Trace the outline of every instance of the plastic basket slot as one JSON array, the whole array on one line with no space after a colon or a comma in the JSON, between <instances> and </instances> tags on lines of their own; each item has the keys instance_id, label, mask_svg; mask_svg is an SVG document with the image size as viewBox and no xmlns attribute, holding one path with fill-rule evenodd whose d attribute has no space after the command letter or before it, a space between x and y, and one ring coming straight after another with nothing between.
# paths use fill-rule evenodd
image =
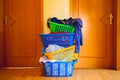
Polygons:
<instances>
[{"instance_id":1,"label":"plastic basket slot","mask_svg":"<svg viewBox=\"0 0 120 80\"><path fill-rule=\"evenodd\" d=\"M54 63L52 66L52 75L54 76L58 76L58 63Z\"/></svg>"},{"instance_id":2,"label":"plastic basket slot","mask_svg":"<svg viewBox=\"0 0 120 80\"><path fill-rule=\"evenodd\" d=\"M46 75L51 75L51 65L52 67L51 63L46 63L45 65L45 69Z\"/></svg>"},{"instance_id":3,"label":"plastic basket slot","mask_svg":"<svg viewBox=\"0 0 120 80\"><path fill-rule=\"evenodd\" d=\"M66 65L65 63L61 63L60 66L60 76L65 76L67 72L66 71L66 67L65 69Z\"/></svg>"},{"instance_id":4,"label":"plastic basket slot","mask_svg":"<svg viewBox=\"0 0 120 80\"><path fill-rule=\"evenodd\" d=\"M61 32L62 31L62 27L58 25L57 27L56 25L56 32Z\"/></svg>"},{"instance_id":5,"label":"plastic basket slot","mask_svg":"<svg viewBox=\"0 0 120 80\"><path fill-rule=\"evenodd\" d=\"M73 72L73 66L75 66L71 63L70 63L68 64L67 65L67 69L68 67L67 71L67 75L71 75Z\"/></svg>"},{"instance_id":6,"label":"plastic basket slot","mask_svg":"<svg viewBox=\"0 0 120 80\"><path fill-rule=\"evenodd\" d=\"M50 28L52 32L69 32L73 33L75 29L74 28L74 27L69 25L56 23L54 22L49 21L50 25Z\"/></svg>"}]
</instances>

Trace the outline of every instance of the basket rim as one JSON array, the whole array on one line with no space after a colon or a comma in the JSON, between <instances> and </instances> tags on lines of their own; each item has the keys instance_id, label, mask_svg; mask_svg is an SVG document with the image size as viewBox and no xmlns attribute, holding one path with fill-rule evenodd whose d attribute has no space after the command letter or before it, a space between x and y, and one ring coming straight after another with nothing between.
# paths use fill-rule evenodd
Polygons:
<instances>
[{"instance_id":1,"label":"basket rim","mask_svg":"<svg viewBox=\"0 0 120 80\"><path fill-rule=\"evenodd\" d=\"M55 36L60 35L74 35L76 33L63 33L61 34L38 34L39 36L46 35L57 35Z\"/></svg>"},{"instance_id":2,"label":"basket rim","mask_svg":"<svg viewBox=\"0 0 120 80\"><path fill-rule=\"evenodd\" d=\"M74 29L74 26L72 25L66 24L62 24L51 21L47 21L50 23L61 25L73 27Z\"/></svg>"},{"instance_id":3,"label":"basket rim","mask_svg":"<svg viewBox=\"0 0 120 80\"><path fill-rule=\"evenodd\" d=\"M46 62L42 64L53 63L51 64L58 63L67 63L65 64L73 63L74 65L75 61L76 60L78 59L75 59L75 60L67 61L55 60L54 62L50 62L53 60L50 61L46 61Z\"/></svg>"}]
</instances>

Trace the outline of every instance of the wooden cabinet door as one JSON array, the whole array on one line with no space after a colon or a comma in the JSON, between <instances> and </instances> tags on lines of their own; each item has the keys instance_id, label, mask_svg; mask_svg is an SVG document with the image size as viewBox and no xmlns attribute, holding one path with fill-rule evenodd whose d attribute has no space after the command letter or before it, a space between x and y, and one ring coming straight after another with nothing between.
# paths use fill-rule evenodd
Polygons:
<instances>
[{"instance_id":1,"label":"wooden cabinet door","mask_svg":"<svg viewBox=\"0 0 120 80\"><path fill-rule=\"evenodd\" d=\"M43 32L42 19L42 0L4 0L4 8L5 26L4 25L5 29L4 28L5 34L4 36L5 40L5 66L39 66L39 60L41 52L41 46L42 48L40 39L37 35Z\"/></svg>"},{"instance_id":2,"label":"wooden cabinet door","mask_svg":"<svg viewBox=\"0 0 120 80\"><path fill-rule=\"evenodd\" d=\"M113 59L112 55L113 51L113 40L112 35L113 27L112 22L110 25L110 14L112 14L112 0L71 0L71 14L73 17L77 17L81 18L83 22L83 26L82 30L83 34L83 46L80 47L81 49L78 60L78 62L75 67L78 68L112 68L113 66ZM112 20L112 17L111 18Z\"/></svg>"}]
</instances>

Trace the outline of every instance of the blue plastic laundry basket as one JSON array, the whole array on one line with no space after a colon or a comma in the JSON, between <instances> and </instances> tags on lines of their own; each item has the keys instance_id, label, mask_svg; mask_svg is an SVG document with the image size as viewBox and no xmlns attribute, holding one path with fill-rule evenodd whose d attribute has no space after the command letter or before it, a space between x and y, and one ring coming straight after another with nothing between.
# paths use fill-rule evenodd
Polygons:
<instances>
[{"instance_id":1,"label":"blue plastic laundry basket","mask_svg":"<svg viewBox=\"0 0 120 80\"><path fill-rule=\"evenodd\" d=\"M52 76L57 77L61 77L64 76L62 77L72 76L73 74L74 66L75 62L74 61L70 62L63 62L58 61L54 62L48 62L44 63L44 67L46 76L52 77Z\"/></svg>"},{"instance_id":2,"label":"blue plastic laundry basket","mask_svg":"<svg viewBox=\"0 0 120 80\"><path fill-rule=\"evenodd\" d=\"M56 44L61 46L66 47L70 46L74 44L74 33L69 33L67 34L40 34L39 36L41 37L44 48L45 48L50 44Z\"/></svg>"}]
</instances>

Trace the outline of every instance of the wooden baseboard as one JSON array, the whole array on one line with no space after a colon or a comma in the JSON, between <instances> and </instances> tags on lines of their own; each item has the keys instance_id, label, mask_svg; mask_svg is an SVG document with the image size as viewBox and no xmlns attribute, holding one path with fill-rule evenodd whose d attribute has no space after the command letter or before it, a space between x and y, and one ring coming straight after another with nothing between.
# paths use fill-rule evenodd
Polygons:
<instances>
[{"instance_id":1,"label":"wooden baseboard","mask_svg":"<svg viewBox=\"0 0 120 80\"><path fill-rule=\"evenodd\" d=\"M39 68L41 67L4 67L4 69L30 69Z\"/></svg>"}]
</instances>

